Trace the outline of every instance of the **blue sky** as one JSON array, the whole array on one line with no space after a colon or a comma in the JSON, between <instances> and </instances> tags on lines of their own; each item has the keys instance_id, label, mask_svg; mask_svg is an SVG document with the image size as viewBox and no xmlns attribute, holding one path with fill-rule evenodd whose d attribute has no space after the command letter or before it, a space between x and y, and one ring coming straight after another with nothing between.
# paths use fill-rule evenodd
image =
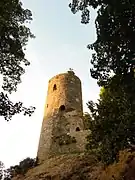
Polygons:
<instances>
[{"instance_id":1,"label":"blue sky","mask_svg":"<svg viewBox=\"0 0 135 180\"><path fill-rule=\"evenodd\" d=\"M18 90L15 94L14 92L11 97L13 101L23 101L26 106L32 105L36 107L36 111L31 118L24 116L20 115L16 115L10 122L5 122L1 117L0 134L0 140L1 144L0 153L0 159L5 163L6 167L16 164L22 160L27 157L36 157L37 150L43 116L45 102L47 90L48 80L53 76L59 73L62 73L66 71L70 68L73 68L77 76L82 80L82 84L84 111L88 111L87 110L86 104L88 100L95 100L98 98L99 90L95 80L90 77L90 60L92 52L87 49L87 44L94 42L96 39L96 35L94 23L96 12L91 10L91 20L89 24L85 25L81 24L80 18L80 14L73 15L70 10L68 6L70 1L57 0L50 1L46 1L42 0L38 1L29 0L22 0L24 7L30 9L33 13L33 21L30 25L31 30L35 35L37 39L30 40L27 47L26 56L32 64L26 69L26 72L22 79L23 82L18 86Z\"/></svg>"}]
</instances>

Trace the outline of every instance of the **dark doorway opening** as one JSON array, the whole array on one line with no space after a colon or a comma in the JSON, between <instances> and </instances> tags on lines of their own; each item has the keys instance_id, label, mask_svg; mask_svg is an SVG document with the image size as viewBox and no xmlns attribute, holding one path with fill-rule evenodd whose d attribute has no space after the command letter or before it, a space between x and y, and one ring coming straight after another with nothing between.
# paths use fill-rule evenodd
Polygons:
<instances>
[{"instance_id":1,"label":"dark doorway opening","mask_svg":"<svg viewBox=\"0 0 135 180\"><path fill-rule=\"evenodd\" d=\"M65 106L63 105L61 105L59 109L60 111L64 111L65 110Z\"/></svg>"},{"instance_id":2,"label":"dark doorway opening","mask_svg":"<svg viewBox=\"0 0 135 180\"><path fill-rule=\"evenodd\" d=\"M53 90L53 91L57 89L56 83L55 85L54 83Z\"/></svg>"},{"instance_id":3,"label":"dark doorway opening","mask_svg":"<svg viewBox=\"0 0 135 180\"><path fill-rule=\"evenodd\" d=\"M80 128L78 127L77 126L76 131L80 131Z\"/></svg>"}]
</instances>

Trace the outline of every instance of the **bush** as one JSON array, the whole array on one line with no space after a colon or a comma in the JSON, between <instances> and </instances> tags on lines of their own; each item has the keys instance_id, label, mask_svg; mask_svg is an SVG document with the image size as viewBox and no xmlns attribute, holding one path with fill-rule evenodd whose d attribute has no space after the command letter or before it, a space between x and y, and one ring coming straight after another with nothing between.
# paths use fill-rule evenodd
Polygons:
<instances>
[{"instance_id":1,"label":"bush","mask_svg":"<svg viewBox=\"0 0 135 180\"><path fill-rule=\"evenodd\" d=\"M25 159L19 163L19 165L12 166L8 169L8 173L9 171L12 178L13 177L20 174L21 175L22 175L26 174L28 170L38 165L38 159L36 158L33 159L28 157L28 158Z\"/></svg>"}]
</instances>

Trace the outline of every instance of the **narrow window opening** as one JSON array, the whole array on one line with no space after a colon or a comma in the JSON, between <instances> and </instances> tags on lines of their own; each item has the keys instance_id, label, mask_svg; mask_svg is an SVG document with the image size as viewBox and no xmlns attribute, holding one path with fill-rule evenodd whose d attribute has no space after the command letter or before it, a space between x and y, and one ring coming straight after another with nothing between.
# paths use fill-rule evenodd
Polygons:
<instances>
[{"instance_id":1,"label":"narrow window opening","mask_svg":"<svg viewBox=\"0 0 135 180\"><path fill-rule=\"evenodd\" d=\"M64 111L65 110L65 106L63 105L61 105L59 109L60 111Z\"/></svg>"},{"instance_id":2,"label":"narrow window opening","mask_svg":"<svg viewBox=\"0 0 135 180\"><path fill-rule=\"evenodd\" d=\"M53 89L53 91L57 89L56 84L54 84Z\"/></svg>"},{"instance_id":3,"label":"narrow window opening","mask_svg":"<svg viewBox=\"0 0 135 180\"><path fill-rule=\"evenodd\" d=\"M80 131L80 128L78 127L77 126L76 131Z\"/></svg>"},{"instance_id":4,"label":"narrow window opening","mask_svg":"<svg viewBox=\"0 0 135 180\"><path fill-rule=\"evenodd\" d=\"M48 109L48 105L47 103L47 107Z\"/></svg>"}]
</instances>

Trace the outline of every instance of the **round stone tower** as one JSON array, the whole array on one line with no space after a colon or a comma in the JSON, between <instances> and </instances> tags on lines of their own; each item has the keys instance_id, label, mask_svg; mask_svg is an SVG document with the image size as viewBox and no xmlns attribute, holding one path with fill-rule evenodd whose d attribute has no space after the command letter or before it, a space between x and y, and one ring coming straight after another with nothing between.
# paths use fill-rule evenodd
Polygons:
<instances>
[{"instance_id":1,"label":"round stone tower","mask_svg":"<svg viewBox=\"0 0 135 180\"><path fill-rule=\"evenodd\" d=\"M75 75L73 71L69 71L66 73L60 74L56 76L49 80L47 98L45 107L45 111L42 125L39 143L38 151L37 156L39 160L39 162L41 162L51 157L61 154L77 152L80 152L84 150L84 144L83 139L81 133L84 129L84 126L82 116L83 116L82 95L81 82L79 78Z\"/></svg>"}]
</instances>

